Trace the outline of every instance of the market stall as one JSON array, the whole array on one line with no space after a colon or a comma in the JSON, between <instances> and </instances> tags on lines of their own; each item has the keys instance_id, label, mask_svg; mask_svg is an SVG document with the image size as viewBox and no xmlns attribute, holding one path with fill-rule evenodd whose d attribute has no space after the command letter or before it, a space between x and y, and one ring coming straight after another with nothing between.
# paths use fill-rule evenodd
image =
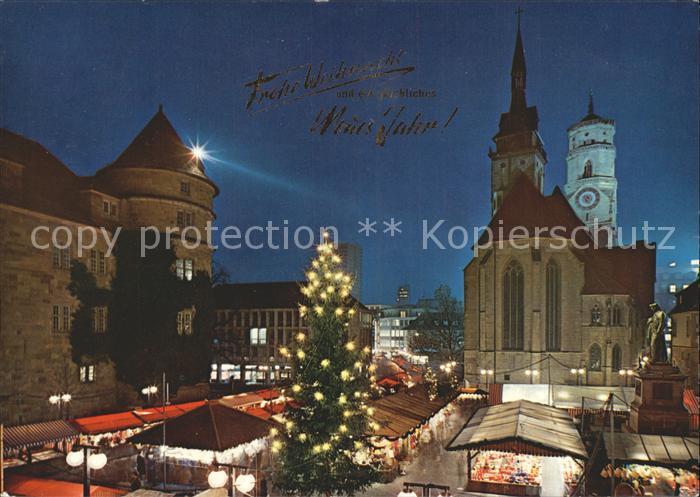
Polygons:
<instances>
[{"instance_id":1,"label":"market stall","mask_svg":"<svg viewBox=\"0 0 700 497\"><path fill-rule=\"evenodd\" d=\"M583 469L583 463L588 457L585 447L573 422L565 411L542 404L522 400L503 404L482 407L474 413L462 429L447 446L447 450L467 450L467 490L472 492L495 493L507 495L561 495L568 494L577 481Z\"/></svg>"},{"instance_id":2,"label":"market stall","mask_svg":"<svg viewBox=\"0 0 700 497\"><path fill-rule=\"evenodd\" d=\"M604 433L604 442L608 459L615 462L614 470L609 464L601 473L602 478L610 478L614 474L616 481L616 488L623 486L634 489L642 495L666 495L699 496L698 473L699 442L697 438L674 436L627 433Z\"/></svg>"},{"instance_id":3,"label":"market stall","mask_svg":"<svg viewBox=\"0 0 700 497\"><path fill-rule=\"evenodd\" d=\"M160 426L154 426L131 437L128 441L143 447L142 454L144 458L148 480L159 481L164 462L167 467L168 482L204 488L207 484L207 476L215 464L233 464L260 469L265 461L260 461L260 455L267 452L268 438L277 428L277 424L254 416L218 401L207 401L203 405L166 422L165 430Z\"/></svg>"}]
</instances>

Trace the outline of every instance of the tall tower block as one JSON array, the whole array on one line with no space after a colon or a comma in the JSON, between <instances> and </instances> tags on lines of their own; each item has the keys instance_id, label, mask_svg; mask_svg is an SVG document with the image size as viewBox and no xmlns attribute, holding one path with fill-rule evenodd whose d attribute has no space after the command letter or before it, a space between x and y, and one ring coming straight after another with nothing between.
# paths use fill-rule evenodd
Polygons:
<instances>
[{"instance_id":1,"label":"tall tower block","mask_svg":"<svg viewBox=\"0 0 700 497\"><path fill-rule=\"evenodd\" d=\"M597 223L598 228L609 229L614 233L616 228L617 206L617 180L615 176L615 167L616 149L614 144L615 124L614 120L603 118L594 113L593 93L589 97L588 115L568 128L567 181L564 187L566 197L579 218L592 230Z\"/></svg>"},{"instance_id":2,"label":"tall tower block","mask_svg":"<svg viewBox=\"0 0 700 497\"><path fill-rule=\"evenodd\" d=\"M538 114L535 106L528 107L526 100L526 73L525 54L520 27L519 19L511 72L511 104L508 112L501 114L498 133L493 138L497 150L488 149L491 162L491 193L492 215L499 209L505 196L513 186L516 178L524 173L541 193L543 189L544 167L547 161L544 145L538 131Z\"/></svg>"}]
</instances>

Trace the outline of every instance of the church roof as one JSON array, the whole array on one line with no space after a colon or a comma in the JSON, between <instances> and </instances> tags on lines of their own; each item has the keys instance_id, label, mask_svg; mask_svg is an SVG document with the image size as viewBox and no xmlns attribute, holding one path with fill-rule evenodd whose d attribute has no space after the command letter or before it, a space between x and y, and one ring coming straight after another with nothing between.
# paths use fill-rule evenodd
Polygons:
<instances>
[{"instance_id":1,"label":"church roof","mask_svg":"<svg viewBox=\"0 0 700 497\"><path fill-rule=\"evenodd\" d=\"M509 233L522 234L524 229L533 236L538 229L540 237L548 237L554 235L560 237L567 237L571 234L583 243L590 237L581 229L575 232L576 228L585 226L577 216L560 189L556 187L550 196L544 196L530 180L527 175L521 173L516 177L513 187L505 197L502 205L496 212L489 225L494 241L509 239ZM484 233L479 240L480 245L486 243L488 233ZM559 227L564 228L556 231L550 235L550 228Z\"/></svg>"},{"instance_id":2,"label":"church roof","mask_svg":"<svg viewBox=\"0 0 700 497\"><path fill-rule=\"evenodd\" d=\"M526 175L521 173L516 179L513 187L488 225L495 241L512 239L511 234L520 237L550 237L574 239L579 246L587 246L587 248L570 248L573 252L584 264L585 283L582 293L593 295L630 295L640 304L652 303L655 277L655 247L645 247L641 242L631 247L593 247L593 239L584 228L585 224L580 220L559 188L557 186L551 195L545 196L539 191ZM483 233L479 240L479 245L487 245L488 233Z\"/></svg>"},{"instance_id":3,"label":"church roof","mask_svg":"<svg viewBox=\"0 0 700 497\"><path fill-rule=\"evenodd\" d=\"M184 144L160 106L158 111L131 143L114 162L107 166L107 168L128 168L132 167L162 169L175 171L197 176L208 181L202 162L198 159L194 158L190 149Z\"/></svg>"}]
</instances>

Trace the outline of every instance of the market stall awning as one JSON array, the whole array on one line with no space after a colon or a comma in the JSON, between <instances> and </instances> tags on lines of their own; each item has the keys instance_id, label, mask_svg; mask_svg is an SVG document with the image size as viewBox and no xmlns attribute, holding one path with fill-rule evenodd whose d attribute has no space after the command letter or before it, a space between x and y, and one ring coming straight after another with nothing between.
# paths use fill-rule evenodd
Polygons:
<instances>
[{"instance_id":1,"label":"market stall awning","mask_svg":"<svg viewBox=\"0 0 700 497\"><path fill-rule=\"evenodd\" d=\"M165 444L170 447L179 447L189 449L208 450L221 452L269 435L270 430L275 424L234 408L229 407L218 401L207 401L204 405L182 415L167 421ZM129 438L128 442L152 445L163 445L163 432L160 426L155 426Z\"/></svg>"},{"instance_id":2,"label":"market stall awning","mask_svg":"<svg viewBox=\"0 0 700 497\"><path fill-rule=\"evenodd\" d=\"M614 433L614 444L610 433L604 432L604 441L608 457L614 455L615 460L629 462L662 466L684 466L697 461L699 456L699 442L697 438L674 436L627 433ZM614 445L614 454L610 454L612 445Z\"/></svg>"},{"instance_id":3,"label":"market stall awning","mask_svg":"<svg viewBox=\"0 0 700 497\"><path fill-rule=\"evenodd\" d=\"M83 497L83 487L82 483L78 483L11 474L6 476L6 490L10 495L40 497ZM119 497L127 494L129 492L125 490L95 485L90 485L90 497Z\"/></svg>"},{"instance_id":4,"label":"market stall awning","mask_svg":"<svg viewBox=\"0 0 700 497\"><path fill-rule=\"evenodd\" d=\"M372 431L372 435L394 439L403 437L426 422L448 404L453 398L438 397L430 401L427 385L420 384L406 390L371 401L369 405L374 411L370 417L380 425L379 430Z\"/></svg>"},{"instance_id":5,"label":"market stall awning","mask_svg":"<svg viewBox=\"0 0 700 497\"><path fill-rule=\"evenodd\" d=\"M50 421L24 425L5 427L3 439L3 450L6 451L13 449L41 447L47 444L75 438L79 436L80 432L72 425L68 422L63 420Z\"/></svg>"},{"instance_id":6,"label":"market stall awning","mask_svg":"<svg viewBox=\"0 0 700 497\"><path fill-rule=\"evenodd\" d=\"M96 434L112 432L143 426L144 422L132 412L128 411L119 413L79 418L72 420L82 434Z\"/></svg>"},{"instance_id":7,"label":"market stall awning","mask_svg":"<svg viewBox=\"0 0 700 497\"><path fill-rule=\"evenodd\" d=\"M447 450L477 449L524 453L547 456L570 456L581 459L587 459L588 457L584 444L572 420L564 410L523 400L502 404L483 407L475 412L453 440L447 445Z\"/></svg>"},{"instance_id":8,"label":"market stall awning","mask_svg":"<svg viewBox=\"0 0 700 497\"><path fill-rule=\"evenodd\" d=\"M260 404L266 400L255 393L249 392L251 393L244 393L232 395L225 396L220 399L220 402L230 407L237 408L242 408L252 406L256 404Z\"/></svg>"},{"instance_id":9,"label":"market stall awning","mask_svg":"<svg viewBox=\"0 0 700 497\"><path fill-rule=\"evenodd\" d=\"M185 413L186 411L182 409L177 405L168 405L163 408L162 406L136 410L132 411L134 415L135 415L145 423L148 424L159 422L166 418L169 419L179 416Z\"/></svg>"}]
</instances>

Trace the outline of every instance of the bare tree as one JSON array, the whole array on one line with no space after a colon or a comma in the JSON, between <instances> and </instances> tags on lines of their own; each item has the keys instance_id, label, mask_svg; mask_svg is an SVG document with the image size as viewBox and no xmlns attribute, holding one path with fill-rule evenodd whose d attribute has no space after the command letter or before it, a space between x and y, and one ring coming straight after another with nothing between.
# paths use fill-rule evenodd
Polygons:
<instances>
[{"instance_id":1,"label":"bare tree","mask_svg":"<svg viewBox=\"0 0 700 497\"><path fill-rule=\"evenodd\" d=\"M412 322L410 328L414 332L410 340L410 345L414 353L431 356L437 360L461 360L464 340L463 329L463 313L460 303L453 297L449 286L441 285L434 293L434 308L425 311Z\"/></svg>"}]
</instances>

